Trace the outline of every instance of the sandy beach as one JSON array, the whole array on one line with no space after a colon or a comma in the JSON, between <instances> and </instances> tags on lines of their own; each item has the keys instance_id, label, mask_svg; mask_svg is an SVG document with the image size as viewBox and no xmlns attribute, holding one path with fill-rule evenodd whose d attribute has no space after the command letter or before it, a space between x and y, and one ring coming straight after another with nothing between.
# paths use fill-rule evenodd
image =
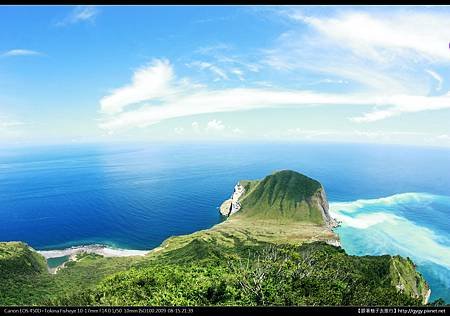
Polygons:
<instances>
[{"instance_id":1,"label":"sandy beach","mask_svg":"<svg viewBox=\"0 0 450 316\"><path fill-rule=\"evenodd\" d=\"M124 249L112 248L102 245L87 245L83 246L77 246L59 250L55 250L37 251L47 259L52 258L67 256L73 256L77 254L82 252L99 254L105 257L115 257L138 256L143 256L150 252L149 250L134 250Z\"/></svg>"}]
</instances>

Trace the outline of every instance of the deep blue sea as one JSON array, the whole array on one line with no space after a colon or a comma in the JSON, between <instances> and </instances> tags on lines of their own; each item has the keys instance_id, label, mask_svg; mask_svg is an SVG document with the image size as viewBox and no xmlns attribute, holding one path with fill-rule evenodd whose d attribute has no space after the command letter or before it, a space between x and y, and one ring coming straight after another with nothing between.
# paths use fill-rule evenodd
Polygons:
<instances>
[{"instance_id":1,"label":"deep blue sea","mask_svg":"<svg viewBox=\"0 0 450 316\"><path fill-rule=\"evenodd\" d=\"M344 223L337 229L344 248L349 254L398 254L412 258L431 286L433 299L441 297L450 303L450 149L385 145L284 143L200 143L154 144L74 145L19 148L0 148L0 241L22 240L39 250L67 248L71 246L96 243L127 249L149 249L157 246L168 236L186 234L213 226L221 220L217 208L232 192L234 184L240 179L258 179L277 170L292 169L319 180L325 187L333 215Z\"/></svg>"}]
</instances>

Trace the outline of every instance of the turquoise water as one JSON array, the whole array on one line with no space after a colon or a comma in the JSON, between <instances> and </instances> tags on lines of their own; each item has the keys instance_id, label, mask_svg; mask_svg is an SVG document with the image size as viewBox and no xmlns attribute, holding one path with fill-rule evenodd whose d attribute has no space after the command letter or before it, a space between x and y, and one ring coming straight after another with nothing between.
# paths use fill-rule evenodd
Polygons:
<instances>
[{"instance_id":1,"label":"turquoise water","mask_svg":"<svg viewBox=\"0 0 450 316\"><path fill-rule=\"evenodd\" d=\"M448 228L450 204L450 200L448 196L435 195L427 193L403 193L377 199L359 200L348 202L339 202L331 203L330 208L332 216L343 222L341 227L336 230L341 239L342 246L348 253L358 255L371 254L375 255L382 254L397 254L410 257L417 265L419 270L431 285L433 299L441 297L450 302L450 236Z\"/></svg>"},{"instance_id":2,"label":"turquoise water","mask_svg":"<svg viewBox=\"0 0 450 316\"><path fill-rule=\"evenodd\" d=\"M319 180L325 187L333 214L344 222L338 230L344 248L351 254L401 254L412 258L431 285L433 298L442 297L450 301L450 149L351 144L239 143L185 143L180 144L100 145L83 145L13 148L0 148L0 241L21 240L40 250L62 248L84 244L104 244L115 247L134 249L149 249L157 246L168 236L186 234L210 227L221 220L217 208L230 195L237 180L261 178L275 170L292 169Z\"/></svg>"},{"instance_id":3,"label":"turquoise water","mask_svg":"<svg viewBox=\"0 0 450 316\"><path fill-rule=\"evenodd\" d=\"M49 268L55 268L61 265L65 262L69 260L69 256L60 256L62 257L48 258L47 260L47 264Z\"/></svg>"}]
</instances>

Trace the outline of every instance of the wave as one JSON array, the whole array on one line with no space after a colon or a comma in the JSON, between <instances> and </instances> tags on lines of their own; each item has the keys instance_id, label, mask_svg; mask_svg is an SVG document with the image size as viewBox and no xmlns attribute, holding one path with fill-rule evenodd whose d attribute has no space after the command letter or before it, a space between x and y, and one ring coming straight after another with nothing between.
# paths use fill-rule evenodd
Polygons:
<instances>
[{"instance_id":1,"label":"wave","mask_svg":"<svg viewBox=\"0 0 450 316\"><path fill-rule=\"evenodd\" d=\"M344 211L348 213L355 212L364 207L371 206L392 206L397 204L416 203L426 203L431 202L435 200L450 200L450 197L440 195L436 195L428 193L418 192L406 192L408 193L403 193L391 195L391 196L373 199L359 199L354 201L346 202L334 202L330 203L330 207L334 212L340 211Z\"/></svg>"},{"instance_id":2,"label":"wave","mask_svg":"<svg viewBox=\"0 0 450 316\"><path fill-rule=\"evenodd\" d=\"M370 253L375 249L379 252L385 251L387 253L397 252L400 254L407 255L421 262L432 262L450 269L450 234L437 234L432 227L427 227L401 215L401 211L395 212L401 207L406 207L411 210L420 207L424 203L430 203L437 200L444 201L450 210L450 201L449 197L423 193L404 193L376 199L358 200L351 202L344 202L330 203L330 214L343 224L337 231L342 236L344 248L346 239L349 244L357 238L366 240L364 247L366 251ZM356 234L356 236L349 236L349 234ZM434 215L430 212L429 217Z\"/></svg>"},{"instance_id":3,"label":"wave","mask_svg":"<svg viewBox=\"0 0 450 316\"><path fill-rule=\"evenodd\" d=\"M390 222L392 223L400 219L399 217L388 213L379 212L365 215L355 216L357 217L348 216L338 212L330 212L333 217L344 224L346 226L352 227L360 229L365 229L370 227L374 225L381 224L386 222Z\"/></svg>"},{"instance_id":4,"label":"wave","mask_svg":"<svg viewBox=\"0 0 450 316\"><path fill-rule=\"evenodd\" d=\"M84 245L80 246L76 246L64 249L48 250L36 251L47 259L73 255L84 252L97 254L102 255L105 257L115 257L138 256L143 256L149 253L151 251L143 250L136 250L128 249L112 248L107 246L101 245Z\"/></svg>"}]
</instances>

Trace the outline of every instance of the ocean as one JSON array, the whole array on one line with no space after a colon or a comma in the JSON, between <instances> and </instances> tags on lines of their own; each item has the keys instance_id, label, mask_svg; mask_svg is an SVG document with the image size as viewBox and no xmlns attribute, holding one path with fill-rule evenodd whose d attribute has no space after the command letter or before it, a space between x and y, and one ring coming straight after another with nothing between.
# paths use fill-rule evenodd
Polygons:
<instances>
[{"instance_id":1,"label":"ocean","mask_svg":"<svg viewBox=\"0 0 450 316\"><path fill-rule=\"evenodd\" d=\"M398 254L411 257L432 288L431 300L441 297L450 303L450 149L442 148L387 145L319 143L222 143L84 144L0 148L0 241L20 240L39 250L63 249L68 247L91 244L101 244L117 248L144 250L154 248L169 236L187 234L210 227L222 220L218 211L221 202L229 197L238 179L259 179L277 170L292 169L319 180L325 187L332 215L343 222L337 230L344 248L349 254L360 255Z\"/></svg>"}]
</instances>

